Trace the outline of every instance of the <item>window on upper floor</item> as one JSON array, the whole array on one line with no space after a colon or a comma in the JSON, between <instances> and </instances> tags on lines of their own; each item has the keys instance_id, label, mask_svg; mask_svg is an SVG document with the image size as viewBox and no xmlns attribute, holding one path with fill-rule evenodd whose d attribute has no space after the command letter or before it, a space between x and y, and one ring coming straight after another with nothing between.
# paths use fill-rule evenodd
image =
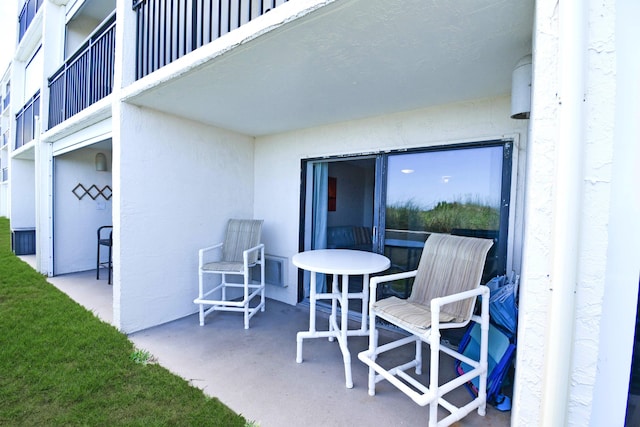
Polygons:
<instances>
[{"instance_id":1,"label":"window on upper floor","mask_svg":"<svg viewBox=\"0 0 640 427\"><path fill-rule=\"evenodd\" d=\"M33 97L34 94L40 90L43 82L43 74L44 74L42 49L38 48L36 52L32 57L27 65L25 72L23 104Z\"/></svg>"},{"instance_id":2,"label":"window on upper floor","mask_svg":"<svg viewBox=\"0 0 640 427\"><path fill-rule=\"evenodd\" d=\"M2 108L5 109L9 106L10 102L11 89L10 88L10 82L7 82L6 86L5 87L4 95L2 103Z\"/></svg>"}]
</instances>

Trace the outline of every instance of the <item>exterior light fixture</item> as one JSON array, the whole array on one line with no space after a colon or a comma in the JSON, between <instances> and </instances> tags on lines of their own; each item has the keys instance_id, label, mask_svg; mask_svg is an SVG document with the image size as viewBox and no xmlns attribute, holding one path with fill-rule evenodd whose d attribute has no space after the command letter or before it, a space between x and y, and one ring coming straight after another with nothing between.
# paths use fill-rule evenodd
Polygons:
<instances>
[{"instance_id":1,"label":"exterior light fixture","mask_svg":"<svg viewBox=\"0 0 640 427\"><path fill-rule=\"evenodd\" d=\"M532 66L532 55L527 55L519 60L512 73L511 111L511 118L516 119L529 119L531 107Z\"/></svg>"},{"instance_id":2,"label":"exterior light fixture","mask_svg":"<svg viewBox=\"0 0 640 427\"><path fill-rule=\"evenodd\" d=\"M101 153L97 153L95 157L95 165L96 171L107 171L107 160L105 154Z\"/></svg>"}]
</instances>

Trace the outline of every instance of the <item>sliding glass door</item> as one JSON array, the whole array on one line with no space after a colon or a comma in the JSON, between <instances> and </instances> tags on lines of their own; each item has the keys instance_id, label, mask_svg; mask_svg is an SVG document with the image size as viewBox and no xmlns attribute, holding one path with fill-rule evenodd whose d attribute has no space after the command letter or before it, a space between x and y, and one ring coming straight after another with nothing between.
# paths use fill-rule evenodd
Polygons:
<instances>
[{"instance_id":1,"label":"sliding glass door","mask_svg":"<svg viewBox=\"0 0 640 427\"><path fill-rule=\"evenodd\" d=\"M384 235L380 237L383 253L391 259L393 272L413 270L417 267L424 243L431 233L441 233L494 239L494 245L488 256L483 277L485 282L495 275L506 273L506 246L510 184L510 172L505 175L505 169L510 171L511 166L510 155L505 159L505 153L511 153L510 145L501 144L393 154L387 156L384 205L382 218ZM408 297L411 289L411 281L403 281L389 286L385 293L404 298Z\"/></svg>"},{"instance_id":2,"label":"sliding glass door","mask_svg":"<svg viewBox=\"0 0 640 427\"><path fill-rule=\"evenodd\" d=\"M345 158L309 160L304 163L305 175L302 216L303 234L301 238L303 249L342 248L372 251L385 254L391 261L391 272L409 271L417 267L424 243L432 232L489 238L495 241L489 253L482 281L506 272L508 221L511 186L512 141L490 141L482 144L472 144L420 149ZM410 279L386 286L381 297L394 295L405 298L410 294L412 283Z\"/></svg>"},{"instance_id":3,"label":"sliding glass door","mask_svg":"<svg viewBox=\"0 0 640 427\"><path fill-rule=\"evenodd\" d=\"M304 209L306 213L303 218L304 229L308 231L304 234L304 249L350 249L366 251L374 251L375 208L374 193L375 187L376 157L366 156L359 156L352 158L309 161L305 170L307 194L304 200ZM325 292L332 287L332 278L318 275L315 288L319 292ZM351 281L354 288L361 287L357 277ZM308 296L308 278L305 278L304 296Z\"/></svg>"}]
</instances>

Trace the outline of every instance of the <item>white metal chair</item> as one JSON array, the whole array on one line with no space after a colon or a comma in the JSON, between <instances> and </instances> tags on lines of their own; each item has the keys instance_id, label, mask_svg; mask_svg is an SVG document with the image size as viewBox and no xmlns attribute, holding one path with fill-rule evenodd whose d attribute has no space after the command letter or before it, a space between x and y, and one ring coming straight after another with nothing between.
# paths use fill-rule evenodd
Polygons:
<instances>
[{"instance_id":1,"label":"white metal chair","mask_svg":"<svg viewBox=\"0 0 640 427\"><path fill-rule=\"evenodd\" d=\"M487 253L493 243L492 240L437 234L431 234L425 243L418 269L413 271L375 277L370 280L370 323L369 348L358 355L359 359L369 366L369 395L375 395L375 384L382 380L387 380L421 406L430 405L429 426L447 426L477 409L480 415L485 416L486 404L487 357L489 321L489 289L485 286L479 286ZM481 324L481 348L478 360L473 360L440 343L442 329L465 327L471 321ZM376 301L377 284L415 277L410 297L405 300L393 297ZM439 382L439 359L441 351L472 367L463 375L441 384ZM459 408L444 399L444 395L478 376L479 389L477 398ZM376 360L380 354L407 344L415 344L415 359L394 367L384 367ZM383 345L378 345L378 334L376 328L377 316L408 332L407 336ZM422 368L422 341L431 347L429 380L418 381ZM474 314L476 296L483 296L480 315ZM451 414L438 422L438 406L440 405ZM404 372L415 367L416 378Z\"/></svg>"},{"instance_id":2,"label":"white metal chair","mask_svg":"<svg viewBox=\"0 0 640 427\"><path fill-rule=\"evenodd\" d=\"M249 329L249 319L255 315L258 310L265 311L264 252L264 245L260 243L263 220L251 220L231 219L228 223L224 242L199 250L199 295L193 302L199 305L199 316L200 326L204 325L205 316L214 311L232 311L244 313L244 328ZM204 275L217 274L221 276L221 282L209 290L205 290ZM250 269L258 265L260 269L260 281L254 284L251 279ZM227 275L243 276L242 283L228 282ZM250 302L259 295L261 301L251 308ZM239 288L243 291L241 295L237 292L228 292L227 288ZM204 306L211 306L207 310Z\"/></svg>"}]
</instances>

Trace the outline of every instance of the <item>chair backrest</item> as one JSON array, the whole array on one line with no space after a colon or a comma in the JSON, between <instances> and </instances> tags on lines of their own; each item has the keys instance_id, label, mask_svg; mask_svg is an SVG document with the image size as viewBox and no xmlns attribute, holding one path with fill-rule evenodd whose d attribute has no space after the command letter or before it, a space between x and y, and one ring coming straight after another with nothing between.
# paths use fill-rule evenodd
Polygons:
<instances>
[{"instance_id":1,"label":"chair backrest","mask_svg":"<svg viewBox=\"0 0 640 427\"><path fill-rule=\"evenodd\" d=\"M493 244L493 240L440 234L433 233L426 239L411 294L407 301L428 306L433 298L441 297L477 288L480 283L487 253ZM453 317L456 322L463 322L469 319L476 299L465 299L465 300L449 304L442 307L442 313Z\"/></svg>"},{"instance_id":2,"label":"chair backrest","mask_svg":"<svg viewBox=\"0 0 640 427\"><path fill-rule=\"evenodd\" d=\"M99 244L104 246L109 245L107 246L112 246L113 241L112 236L113 226L102 226L97 229L98 242ZM109 232L107 236L107 232L102 230L106 230Z\"/></svg>"},{"instance_id":3,"label":"chair backrest","mask_svg":"<svg viewBox=\"0 0 640 427\"><path fill-rule=\"evenodd\" d=\"M227 228L223 248L223 252L222 257L223 261L234 262L243 262L243 251L256 246L261 243L261 232L263 220L252 220L230 219ZM250 265L256 263L258 254L257 252L251 252L248 262Z\"/></svg>"}]
</instances>

